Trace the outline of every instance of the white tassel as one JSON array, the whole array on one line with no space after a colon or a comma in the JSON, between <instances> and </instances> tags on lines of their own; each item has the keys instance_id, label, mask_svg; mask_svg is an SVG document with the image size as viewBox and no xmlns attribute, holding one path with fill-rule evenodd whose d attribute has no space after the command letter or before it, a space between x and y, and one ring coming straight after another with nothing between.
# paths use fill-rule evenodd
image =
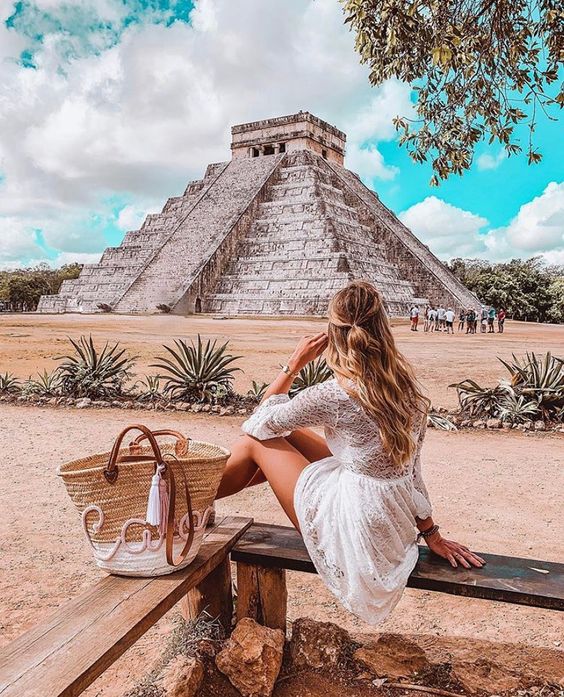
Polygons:
<instances>
[{"instance_id":1,"label":"white tassel","mask_svg":"<svg viewBox=\"0 0 564 697\"><path fill-rule=\"evenodd\" d=\"M160 526L163 514L163 512L166 516L166 512L162 510L164 506L162 505L161 496L162 487L161 482L166 486L166 482L162 478L162 473L166 467L162 463L157 465L157 469L152 478L147 507L146 516L146 521L149 525Z\"/></svg>"}]
</instances>

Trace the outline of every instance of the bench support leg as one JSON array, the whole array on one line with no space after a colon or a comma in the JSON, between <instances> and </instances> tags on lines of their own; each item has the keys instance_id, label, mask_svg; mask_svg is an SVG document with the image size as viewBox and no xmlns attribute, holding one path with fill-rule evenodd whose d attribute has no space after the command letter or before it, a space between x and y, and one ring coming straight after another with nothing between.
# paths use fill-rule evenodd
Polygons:
<instances>
[{"instance_id":1,"label":"bench support leg","mask_svg":"<svg viewBox=\"0 0 564 697\"><path fill-rule=\"evenodd\" d=\"M287 606L287 595L285 569L270 568L239 562L237 566L237 622L244 617L250 617L264 626L280 629L286 633Z\"/></svg>"},{"instance_id":2,"label":"bench support leg","mask_svg":"<svg viewBox=\"0 0 564 697\"><path fill-rule=\"evenodd\" d=\"M183 616L186 620L194 620L204 611L213 618L218 618L227 636L231 633L233 613L233 603L231 569L229 555L198 585L190 591L180 602L180 609Z\"/></svg>"}]
</instances>

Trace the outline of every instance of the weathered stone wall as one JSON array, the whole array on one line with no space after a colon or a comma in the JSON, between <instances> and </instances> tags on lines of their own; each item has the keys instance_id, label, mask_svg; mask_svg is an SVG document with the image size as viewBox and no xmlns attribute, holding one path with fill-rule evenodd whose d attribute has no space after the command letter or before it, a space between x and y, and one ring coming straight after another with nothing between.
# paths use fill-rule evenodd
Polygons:
<instances>
[{"instance_id":1,"label":"weathered stone wall","mask_svg":"<svg viewBox=\"0 0 564 697\"><path fill-rule=\"evenodd\" d=\"M355 174L343 168L327 162L327 167L331 168L348 186L350 193L365 205L368 225L373 232L377 241L385 244L389 261L400 269L403 276L408 277L416 286L420 297L427 298L432 302L441 303L455 307L476 307L480 302L430 251L389 209L385 207L376 195L366 187Z\"/></svg>"},{"instance_id":2,"label":"weathered stone wall","mask_svg":"<svg viewBox=\"0 0 564 697\"><path fill-rule=\"evenodd\" d=\"M141 272L129 286L115 305L116 312L154 312L160 303L174 307L185 294L187 289L196 279L199 271L207 261L216 248L230 232L239 218L252 201L279 161L279 156L232 161L220 171L216 178L200 197L188 216L178 224L171 235L147 262Z\"/></svg>"},{"instance_id":3,"label":"weathered stone wall","mask_svg":"<svg viewBox=\"0 0 564 697\"><path fill-rule=\"evenodd\" d=\"M245 158L250 156L249 152L252 147L260 147L265 145L284 143L287 152L310 149L339 164L343 165L345 149L346 135L331 125L307 112L301 112L297 114L238 125L232 128L232 154L234 158Z\"/></svg>"}]
</instances>

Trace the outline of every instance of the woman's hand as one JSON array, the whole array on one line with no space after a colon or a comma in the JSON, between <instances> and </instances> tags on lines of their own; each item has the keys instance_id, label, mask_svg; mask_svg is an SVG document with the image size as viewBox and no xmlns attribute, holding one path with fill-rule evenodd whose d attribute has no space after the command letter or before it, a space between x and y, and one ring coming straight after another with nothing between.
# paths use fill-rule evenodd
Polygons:
<instances>
[{"instance_id":1,"label":"woman's hand","mask_svg":"<svg viewBox=\"0 0 564 697\"><path fill-rule=\"evenodd\" d=\"M448 540L441 537L439 532L426 539L426 543L433 553L448 560L452 566L456 568L459 564L466 568L476 567L480 568L486 563L484 559L474 554L466 547L454 541Z\"/></svg>"},{"instance_id":2,"label":"woman's hand","mask_svg":"<svg viewBox=\"0 0 564 697\"><path fill-rule=\"evenodd\" d=\"M288 365L293 372L298 372L311 361L321 355L327 346L328 338L324 331L312 336L307 336L301 339L289 360Z\"/></svg>"}]
</instances>

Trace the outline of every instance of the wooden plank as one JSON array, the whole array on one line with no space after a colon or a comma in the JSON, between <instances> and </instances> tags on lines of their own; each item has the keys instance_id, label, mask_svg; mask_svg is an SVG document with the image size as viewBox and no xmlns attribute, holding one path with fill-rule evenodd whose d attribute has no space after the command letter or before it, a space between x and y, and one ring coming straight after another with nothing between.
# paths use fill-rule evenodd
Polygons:
<instances>
[{"instance_id":1,"label":"wooden plank","mask_svg":"<svg viewBox=\"0 0 564 697\"><path fill-rule=\"evenodd\" d=\"M231 567L230 559L227 555L222 562L199 584L189 592L180 602L180 609L185 619L190 620L196 619L203 611L213 618L217 618L222 626L226 637L231 633L233 616L233 601Z\"/></svg>"},{"instance_id":2,"label":"wooden plank","mask_svg":"<svg viewBox=\"0 0 564 697\"><path fill-rule=\"evenodd\" d=\"M451 594L564 611L564 564L520 558L507 557L479 552L480 556L487 560L487 565L481 569L453 569L448 562L433 555L427 547L419 546L419 562L408 580L408 587L442 592ZM232 561L312 573L316 571L299 533L292 528L258 523L253 525L233 550Z\"/></svg>"},{"instance_id":3,"label":"wooden plank","mask_svg":"<svg viewBox=\"0 0 564 697\"><path fill-rule=\"evenodd\" d=\"M260 624L275 629L280 629L286 634L287 604L287 595L285 570L280 568L271 568L238 562L237 567L237 622L244 617L250 617Z\"/></svg>"},{"instance_id":4,"label":"wooden plank","mask_svg":"<svg viewBox=\"0 0 564 697\"><path fill-rule=\"evenodd\" d=\"M252 519L227 517L207 531L204 542L196 558L186 569L156 578L132 578L112 576L105 577L84 593L67 603L48 619L0 650L0 696L5 697L73 697L85 689L190 590L197 585L224 560L236 542L252 523Z\"/></svg>"}]
</instances>

